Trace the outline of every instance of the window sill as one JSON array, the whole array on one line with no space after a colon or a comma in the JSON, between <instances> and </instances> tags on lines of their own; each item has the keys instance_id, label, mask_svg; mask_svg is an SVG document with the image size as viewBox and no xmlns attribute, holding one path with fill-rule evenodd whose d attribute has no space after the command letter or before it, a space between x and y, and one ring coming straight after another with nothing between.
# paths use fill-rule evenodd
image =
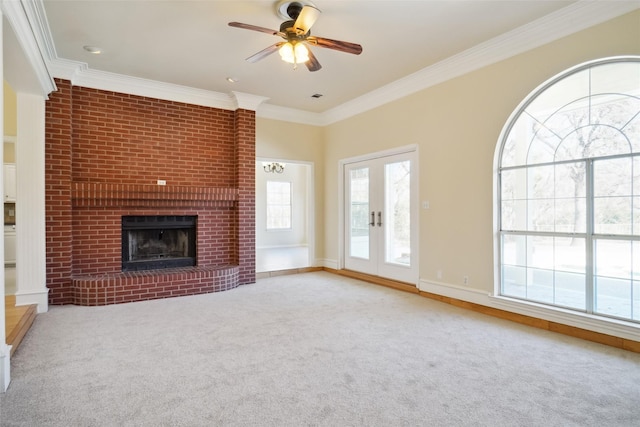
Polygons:
<instances>
[{"instance_id":1,"label":"window sill","mask_svg":"<svg viewBox=\"0 0 640 427\"><path fill-rule=\"evenodd\" d=\"M542 304L501 296L489 295L490 305L496 308L561 324L635 341L640 341L640 324L617 319L604 317L561 308L547 306Z\"/></svg>"}]
</instances>

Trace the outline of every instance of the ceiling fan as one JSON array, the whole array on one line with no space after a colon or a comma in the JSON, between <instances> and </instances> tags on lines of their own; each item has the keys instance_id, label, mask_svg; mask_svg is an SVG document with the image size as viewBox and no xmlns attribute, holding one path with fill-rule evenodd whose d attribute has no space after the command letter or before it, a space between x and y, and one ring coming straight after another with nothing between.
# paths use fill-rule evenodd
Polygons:
<instances>
[{"instance_id":1,"label":"ceiling fan","mask_svg":"<svg viewBox=\"0 0 640 427\"><path fill-rule=\"evenodd\" d=\"M313 36L311 36L310 29L319 17L321 11L309 2L303 2L285 0L278 3L277 9L281 17L290 18L281 24L279 31L253 25L236 22L229 22L228 26L251 30L279 36L286 40L275 44L245 59L250 62L256 62L277 51L285 62L293 63L296 69L297 64L304 63L309 71L319 71L322 67L316 57L306 45L318 46L352 54L358 55L362 52L362 48L359 44Z\"/></svg>"}]
</instances>

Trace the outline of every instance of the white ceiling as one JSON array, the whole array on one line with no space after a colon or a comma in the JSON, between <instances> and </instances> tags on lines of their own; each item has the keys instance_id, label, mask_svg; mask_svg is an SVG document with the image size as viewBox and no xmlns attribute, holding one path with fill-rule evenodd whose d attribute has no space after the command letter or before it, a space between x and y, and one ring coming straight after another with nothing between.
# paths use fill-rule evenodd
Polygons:
<instances>
[{"instance_id":1,"label":"white ceiling","mask_svg":"<svg viewBox=\"0 0 640 427\"><path fill-rule=\"evenodd\" d=\"M534 22L540 22L564 8L575 6L575 0L537 0L501 1L495 0L430 0L392 1L370 0L312 0L322 13L311 31L312 35L357 43L363 45L363 53L358 56L318 47L311 48L324 68L312 74L303 65L294 70L292 65L282 61L276 53L256 63L248 63L245 58L280 40L277 36L227 26L228 22L236 21L278 30L283 19L276 14L276 1L203 0L197 1L179 0L161 1L43 0L55 60L69 60L87 64L89 70L97 70L225 94L239 92L267 98L267 104L315 113L323 113L490 40ZM102 54L94 55L82 49L84 45L100 46ZM238 79L238 83L228 83L227 76ZM310 97L317 93L324 95L318 99Z\"/></svg>"}]
</instances>

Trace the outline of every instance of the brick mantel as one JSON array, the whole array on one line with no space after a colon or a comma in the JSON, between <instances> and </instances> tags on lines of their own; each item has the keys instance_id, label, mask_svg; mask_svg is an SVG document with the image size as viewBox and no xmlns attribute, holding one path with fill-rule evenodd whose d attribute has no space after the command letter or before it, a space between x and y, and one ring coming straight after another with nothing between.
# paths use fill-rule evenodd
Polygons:
<instances>
[{"instance_id":1,"label":"brick mantel","mask_svg":"<svg viewBox=\"0 0 640 427\"><path fill-rule=\"evenodd\" d=\"M58 89L46 103L46 210L47 282L51 304L67 304L98 305L218 291L255 281L255 112L241 109L231 111L74 86L67 80L56 80ZM126 215L197 215L197 266L177 271L163 270L141 274L126 274L121 271L121 218ZM157 185L158 180L166 181L166 185Z\"/></svg>"},{"instance_id":2,"label":"brick mantel","mask_svg":"<svg viewBox=\"0 0 640 427\"><path fill-rule=\"evenodd\" d=\"M231 206L238 201L238 188L194 187L180 186L137 185L94 182L74 182L72 186L72 195L73 207L91 206L164 207L209 206Z\"/></svg>"}]
</instances>

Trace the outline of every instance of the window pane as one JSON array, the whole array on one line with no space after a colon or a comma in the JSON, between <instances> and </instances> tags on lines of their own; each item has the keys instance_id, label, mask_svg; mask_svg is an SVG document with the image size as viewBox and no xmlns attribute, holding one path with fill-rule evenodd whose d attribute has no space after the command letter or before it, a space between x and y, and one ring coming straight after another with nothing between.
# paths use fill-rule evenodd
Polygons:
<instances>
[{"instance_id":1,"label":"window pane","mask_svg":"<svg viewBox=\"0 0 640 427\"><path fill-rule=\"evenodd\" d=\"M527 252L526 242L527 240L526 236L508 235L502 235L502 245L501 249L503 261L503 264L518 266L526 266L527 260L526 254Z\"/></svg>"},{"instance_id":2,"label":"window pane","mask_svg":"<svg viewBox=\"0 0 640 427\"><path fill-rule=\"evenodd\" d=\"M632 195L632 186L633 182L632 175L633 160L630 158L617 158L619 159L600 160L594 161L593 165L594 173L594 197L619 196L628 196Z\"/></svg>"},{"instance_id":3,"label":"window pane","mask_svg":"<svg viewBox=\"0 0 640 427\"><path fill-rule=\"evenodd\" d=\"M547 269L553 269L554 265L554 237L530 236L527 239L527 266L531 267Z\"/></svg>"},{"instance_id":4,"label":"window pane","mask_svg":"<svg viewBox=\"0 0 640 427\"><path fill-rule=\"evenodd\" d=\"M554 281L555 291L554 302L558 305L582 310L586 310L586 247L584 238L564 238L556 237L554 240L554 262L555 274Z\"/></svg>"},{"instance_id":5,"label":"window pane","mask_svg":"<svg viewBox=\"0 0 640 427\"><path fill-rule=\"evenodd\" d=\"M527 164L546 163L554 161L554 157L558 146L562 140L547 128L538 123L536 123L535 135L532 140L527 155Z\"/></svg>"},{"instance_id":6,"label":"window pane","mask_svg":"<svg viewBox=\"0 0 640 427\"><path fill-rule=\"evenodd\" d=\"M528 202L530 223L528 225L528 230L533 231L554 231L554 199L541 199L539 200L531 200Z\"/></svg>"},{"instance_id":7,"label":"window pane","mask_svg":"<svg viewBox=\"0 0 640 427\"><path fill-rule=\"evenodd\" d=\"M633 284L632 288L633 296L632 308L633 312L633 320L640 320L640 242L634 241L632 244L632 274Z\"/></svg>"},{"instance_id":8,"label":"window pane","mask_svg":"<svg viewBox=\"0 0 640 427\"><path fill-rule=\"evenodd\" d=\"M527 200L517 200L515 201L502 201L502 230L515 231L523 231L527 229Z\"/></svg>"},{"instance_id":9,"label":"window pane","mask_svg":"<svg viewBox=\"0 0 640 427\"><path fill-rule=\"evenodd\" d=\"M515 169L504 171L502 174L502 200L522 200L527 198L527 168L521 168L519 169Z\"/></svg>"},{"instance_id":10,"label":"window pane","mask_svg":"<svg viewBox=\"0 0 640 427\"><path fill-rule=\"evenodd\" d=\"M527 289L527 298L537 302L554 304L553 270L533 269L527 269L528 278Z\"/></svg>"},{"instance_id":11,"label":"window pane","mask_svg":"<svg viewBox=\"0 0 640 427\"><path fill-rule=\"evenodd\" d=\"M581 198L577 199L555 199L555 232L572 233L584 233L586 230L586 198Z\"/></svg>"},{"instance_id":12,"label":"window pane","mask_svg":"<svg viewBox=\"0 0 640 427\"><path fill-rule=\"evenodd\" d=\"M528 114L534 117L541 123L545 122L553 112L557 111L558 107L568 104L574 100L583 98L589 96L590 84L590 79L589 70L584 70L570 75L558 81L538 95L529 105L526 110Z\"/></svg>"},{"instance_id":13,"label":"window pane","mask_svg":"<svg viewBox=\"0 0 640 427\"><path fill-rule=\"evenodd\" d=\"M633 314L632 319L638 321L640 321L640 281L633 281L633 308L632 306Z\"/></svg>"},{"instance_id":14,"label":"window pane","mask_svg":"<svg viewBox=\"0 0 640 427\"><path fill-rule=\"evenodd\" d=\"M632 202L632 197L601 197L594 199L594 231L596 234L619 235L630 235L632 230L631 226Z\"/></svg>"},{"instance_id":15,"label":"window pane","mask_svg":"<svg viewBox=\"0 0 640 427\"><path fill-rule=\"evenodd\" d=\"M592 121L606 126L613 130L619 129L624 127L633 119L640 107L640 100L627 94L611 92L602 92L601 94L592 96L591 99L592 104L591 113Z\"/></svg>"},{"instance_id":16,"label":"window pane","mask_svg":"<svg viewBox=\"0 0 640 427\"><path fill-rule=\"evenodd\" d=\"M529 142L532 138L534 130L535 122L528 114L520 114L511 129L507 140L504 146L501 159L501 167L525 165L527 161Z\"/></svg>"},{"instance_id":17,"label":"window pane","mask_svg":"<svg viewBox=\"0 0 640 427\"><path fill-rule=\"evenodd\" d=\"M586 242L584 238L560 237L554 237L554 267L556 271L570 272L579 273L584 275L586 271Z\"/></svg>"},{"instance_id":18,"label":"window pane","mask_svg":"<svg viewBox=\"0 0 640 427\"><path fill-rule=\"evenodd\" d=\"M526 268L522 267L503 265L502 272L502 294L505 295L520 298L526 298Z\"/></svg>"},{"instance_id":19,"label":"window pane","mask_svg":"<svg viewBox=\"0 0 640 427\"><path fill-rule=\"evenodd\" d=\"M593 93L629 93L638 95L638 88L640 88L640 76L637 63L616 62L614 63L609 63L596 66L591 69L591 84Z\"/></svg>"},{"instance_id":20,"label":"window pane","mask_svg":"<svg viewBox=\"0 0 640 427\"><path fill-rule=\"evenodd\" d=\"M604 314L631 319L632 293L632 278L634 273L640 266L634 266L634 258L633 249L637 248L636 244L630 241L597 239L595 243L595 311Z\"/></svg>"},{"instance_id":21,"label":"window pane","mask_svg":"<svg viewBox=\"0 0 640 427\"><path fill-rule=\"evenodd\" d=\"M595 292L595 312L608 315L624 318L631 318L631 281L606 277L597 276L595 279L596 294Z\"/></svg>"},{"instance_id":22,"label":"window pane","mask_svg":"<svg viewBox=\"0 0 640 427\"><path fill-rule=\"evenodd\" d=\"M369 259L369 224L370 220L369 199L369 168L362 168L350 170L350 202L351 200L350 213L351 228L350 237L350 256Z\"/></svg>"},{"instance_id":23,"label":"window pane","mask_svg":"<svg viewBox=\"0 0 640 427\"><path fill-rule=\"evenodd\" d=\"M626 279L631 279L632 275L632 263L633 257L632 250L633 246L631 241L619 240L596 239L594 244L595 262L595 274L598 276L603 276ZM637 265L636 269L640 268Z\"/></svg>"},{"instance_id":24,"label":"window pane","mask_svg":"<svg viewBox=\"0 0 640 427\"><path fill-rule=\"evenodd\" d=\"M529 189L528 194L528 198L533 199L549 199L554 197L554 167L552 164L551 166L533 167L528 168L528 183Z\"/></svg>"},{"instance_id":25,"label":"window pane","mask_svg":"<svg viewBox=\"0 0 640 427\"><path fill-rule=\"evenodd\" d=\"M555 304L566 307L582 310L586 310L586 277L584 274L580 274L561 272L555 272Z\"/></svg>"},{"instance_id":26,"label":"window pane","mask_svg":"<svg viewBox=\"0 0 640 427\"><path fill-rule=\"evenodd\" d=\"M581 198L585 197L586 181L586 162L580 160L579 162L565 163L555 165L554 173L555 171L555 197L566 198Z\"/></svg>"},{"instance_id":27,"label":"window pane","mask_svg":"<svg viewBox=\"0 0 640 427\"><path fill-rule=\"evenodd\" d=\"M410 265L411 255L410 233L411 229L410 224L410 213L411 205L410 190L411 184L410 177L411 161L407 161L385 164L384 168L385 192L385 217L387 223L385 227L385 262L406 265Z\"/></svg>"},{"instance_id":28,"label":"window pane","mask_svg":"<svg viewBox=\"0 0 640 427\"><path fill-rule=\"evenodd\" d=\"M267 211L267 229L291 229L291 182L275 181L267 181L267 191L266 195Z\"/></svg>"},{"instance_id":29,"label":"window pane","mask_svg":"<svg viewBox=\"0 0 640 427\"><path fill-rule=\"evenodd\" d=\"M562 161L576 159L592 158L610 155L631 153L631 146L627 137L617 129L607 126L599 124L584 125L583 127L578 127L571 133L564 138L556 153L554 161ZM588 110L581 113L583 118L575 121L582 121L586 118L590 117ZM599 122L606 121L601 117L593 117L593 113L591 118Z\"/></svg>"},{"instance_id":30,"label":"window pane","mask_svg":"<svg viewBox=\"0 0 640 427\"><path fill-rule=\"evenodd\" d=\"M563 140L556 153L556 160L573 159L579 159L583 157L579 152L566 156L562 154L565 147L564 142L568 136L575 133L576 129L580 129L589 124L589 110L590 104L588 96L583 98L577 98L572 101L553 113L548 119L545 124L548 129Z\"/></svg>"}]
</instances>

